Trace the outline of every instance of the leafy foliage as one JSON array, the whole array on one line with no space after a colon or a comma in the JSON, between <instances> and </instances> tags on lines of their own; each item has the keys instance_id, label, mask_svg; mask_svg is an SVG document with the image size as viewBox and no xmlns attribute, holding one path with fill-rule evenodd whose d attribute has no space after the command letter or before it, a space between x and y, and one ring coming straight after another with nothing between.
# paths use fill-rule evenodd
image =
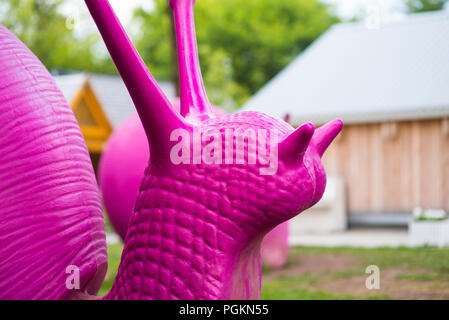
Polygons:
<instances>
[{"instance_id":1,"label":"leafy foliage","mask_svg":"<svg viewBox=\"0 0 449 320\"><path fill-rule=\"evenodd\" d=\"M61 13L61 7L66 0L0 0L0 23L9 29L19 37L39 58L49 70L56 68L75 70L84 70L100 72L114 72L114 70L104 57L97 58L93 50L99 40L99 36L95 35L88 35L81 39L75 37L73 31L68 25L66 16Z\"/></svg>"},{"instance_id":2,"label":"leafy foliage","mask_svg":"<svg viewBox=\"0 0 449 320\"><path fill-rule=\"evenodd\" d=\"M407 9L408 12L413 13L421 12L434 11L443 9L448 0L406 0L405 2Z\"/></svg>"},{"instance_id":3,"label":"leafy foliage","mask_svg":"<svg viewBox=\"0 0 449 320\"><path fill-rule=\"evenodd\" d=\"M213 103L232 107L233 100L238 106L289 63L314 40L339 19L330 13L329 7L318 0L293 0L273 1L249 0L245 1L235 0L202 0L196 2L195 9L197 35L202 69L207 89ZM166 0L155 0L155 10L148 12L140 8L135 11L135 16L140 32L137 46L156 78L168 78L171 74L170 18Z\"/></svg>"}]
</instances>

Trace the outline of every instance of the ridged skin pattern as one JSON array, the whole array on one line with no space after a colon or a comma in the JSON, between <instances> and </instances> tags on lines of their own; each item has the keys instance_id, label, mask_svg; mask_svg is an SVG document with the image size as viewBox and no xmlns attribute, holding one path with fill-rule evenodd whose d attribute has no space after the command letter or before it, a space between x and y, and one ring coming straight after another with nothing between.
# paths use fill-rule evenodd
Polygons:
<instances>
[{"instance_id":1,"label":"ridged skin pattern","mask_svg":"<svg viewBox=\"0 0 449 320\"><path fill-rule=\"evenodd\" d=\"M143 179L145 169L150 159L148 141L143 126L137 113L133 113L118 127L114 131L108 139L98 167L98 177L104 204L109 220L115 230L123 240L125 239L130 217L133 211L140 185ZM174 109L179 113L180 107L180 100L176 98L171 101ZM213 106L212 110L216 116L221 116L225 114L221 109Z\"/></svg>"},{"instance_id":2,"label":"ridged skin pattern","mask_svg":"<svg viewBox=\"0 0 449 320\"><path fill-rule=\"evenodd\" d=\"M147 168L127 234L121 263L113 288L105 299L257 299L260 295L260 244L264 235L278 224L289 219L318 201L323 194L326 178L319 156L311 142L303 160L293 163L284 163L280 158L278 173L274 175L259 175L260 164L250 165L235 165L182 164L167 171L157 170L151 165ZM281 140L293 131L293 127L282 121L257 112L245 112L206 120L199 123L202 132L247 129L277 130ZM248 152L256 152L251 148L246 148Z\"/></svg>"},{"instance_id":3,"label":"ridged skin pattern","mask_svg":"<svg viewBox=\"0 0 449 320\"><path fill-rule=\"evenodd\" d=\"M107 266L106 245L101 203L97 185L85 142L72 111L50 75L38 59L11 33L0 24L0 299L66 299L78 297L84 293L96 294L103 280ZM72 273L66 273L66 268L71 265L78 266L80 273L80 290L68 290L65 281Z\"/></svg>"},{"instance_id":4,"label":"ridged skin pattern","mask_svg":"<svg viewBox=\"0 0 449 320\"><path fill-rule=\"evenodd\" d=\"M145 132L137 113L128 117L113 133L109 138L99 164L98 176L104 204L109 220L117 233L124 241L128 228L128 224L134 208L140 185L143 179L145 169L150 158L148 143ZM270 267L280 268L287 262L288 248L288 221L277 227L264 238L261 249L262 263ZM223 116L224 112L213 106L212 110L216 116ZM179 99L175 99L171 102L176 110L180 109Z\"/></svg>"}]
</instances>

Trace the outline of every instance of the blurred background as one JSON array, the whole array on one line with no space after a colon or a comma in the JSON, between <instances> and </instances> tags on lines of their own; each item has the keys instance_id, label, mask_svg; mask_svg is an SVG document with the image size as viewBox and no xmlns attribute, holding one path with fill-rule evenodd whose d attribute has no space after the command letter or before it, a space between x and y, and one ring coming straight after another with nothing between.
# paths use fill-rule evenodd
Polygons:
<instances>
[{"instance_id":1,"label":"blurred background","mask_svg":"<svg viewBox=\"0 0 449 320\"><path fill-rule=\"evenodd\" d=\"M344 121L345 129L324 157L324 162L329 179L324 198L314 207L289 222L289 242L292 247L287 264L279 269L264 268L263 298L280 299L372 298L449 299L449 153L449 6L445 0L197 0L195 7L196 26L202 72L210 101L227 111L258 110L284 119L296 127L308 120L320 125L336 117ZM79 122L96 170L106 143L113 130L135 111L132 102L82 1L78 0L0 0L0 22L15 33L40 59L54 77L67 99ZM151 71L169 98L178 97L177 64L171 14L166 0L109 0ZM123 247L107 224L110 266L104 291L112 284ZM369 288L366 283L368 265L378 266L381 273L380 288Z\"/></svg>"}]
</instances>

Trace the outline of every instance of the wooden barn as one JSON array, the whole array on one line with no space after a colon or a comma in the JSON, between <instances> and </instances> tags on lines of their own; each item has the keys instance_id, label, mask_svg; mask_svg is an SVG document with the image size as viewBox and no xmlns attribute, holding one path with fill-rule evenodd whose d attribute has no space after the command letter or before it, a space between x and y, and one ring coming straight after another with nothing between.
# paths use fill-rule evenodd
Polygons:
<instances>
[{"instance_id":1,"label":"wooden barn","mask_svg":"<svg viewBox=\"0 0 449 320\"><path fill-rule=\"evenodd\" d=\"M382 24L378 29L370 29L361 23L345 23L334 26L314 43L262 89L245 105L244 110L256 110L280 117L288 116L294 127L309 120L318 125L337 117L344 121L345 126L341 135L325 155L324 162L328 175L342 177L345 185L347 210L353 218L371 216L399 217L411 213L415 207L444 209L449 212L449 14L444 12L410 15L400 20Z\"/></svg>"},{"instance_id":2,"label":"wooden barn","mask_svg":"<svg viewBox=\"0 0 449 320\"><path fill-rule=\"evenodd\" d=\"M77 119L85 140L95 169L96 168L106 142L113 129L119 125L130 115L135 111L134 105L122 80L119 76L104 75L98 74L73 73L65 75L54 75L54 79L68 101ZM170 99L175 97L175 88L170 82L158 81L161 88Z\"/></svg>"}]
</instances>

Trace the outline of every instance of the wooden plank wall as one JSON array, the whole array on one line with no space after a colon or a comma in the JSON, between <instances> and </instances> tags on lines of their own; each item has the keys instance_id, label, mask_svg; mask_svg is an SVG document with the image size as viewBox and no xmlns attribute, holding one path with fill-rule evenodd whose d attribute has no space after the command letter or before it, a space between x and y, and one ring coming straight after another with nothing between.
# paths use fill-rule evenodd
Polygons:
<instances>
[{"instance_id":1,"label":"wooden plank wall","mask_svg":"<svg viewBox=\"0 0 449 320\"><path fill-rule=\"evenodd\" d=\"M449 119L438 119L388 123L382 123L346 125L341 135L326 153L323 160L327 171L329 175L338 175L344 178L347 194L348 211L352 213L385 212L411 212L415 206L430 208L443 208L449 211Z\"/></svg>"}]
</instances>

